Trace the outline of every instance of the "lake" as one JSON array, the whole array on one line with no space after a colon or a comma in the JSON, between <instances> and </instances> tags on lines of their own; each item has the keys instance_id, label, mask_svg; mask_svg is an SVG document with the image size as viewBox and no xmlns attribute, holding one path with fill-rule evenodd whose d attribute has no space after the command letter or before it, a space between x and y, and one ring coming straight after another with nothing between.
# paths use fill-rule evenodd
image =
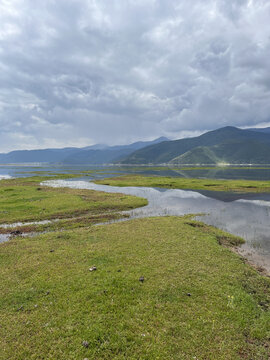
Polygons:
<instances>
[{"instance_id":1,"label":"lake","mask_svg":"<svg viewBox=\"0 0 270 360\"><path fill-rule=\"evenodd\" d=\"M178 168L174 167L149 167L145 166L137 167L106 166L64 165L32 165L27 164L23 165L0 165L0 175L7 175L17 177L28 177L36 174L45 175L52 175L55 173L69 173L76 174L85 171L91 172L94 178L101 178L105 176L113 176L130 173L154 175L193 178L233 179L260 180L270 180L270 167L251 167L236 167L205 167L203 168L199 167L195 168L185 167Z\"/></svg>"}]
</instances>

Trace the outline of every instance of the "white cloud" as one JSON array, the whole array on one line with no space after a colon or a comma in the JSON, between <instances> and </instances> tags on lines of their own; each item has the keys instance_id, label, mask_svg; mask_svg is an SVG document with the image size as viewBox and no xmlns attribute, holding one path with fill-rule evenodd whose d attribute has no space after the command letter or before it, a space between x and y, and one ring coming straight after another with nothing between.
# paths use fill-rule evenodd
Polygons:
<instances>
[{"instance_id":1,"label":"white cloud","mask_svg":"<svg viewBox=\"0 0 270 360\"><path fill-rule=\"evenodd\" d=\"M82 146L96 142L116 144L166 135L172 137L195 134L225 125L252 126L270 121L270 64L268 60L270 47L270 3L266 0L211 0L206 2L201 0L187 1L139 0L84 0L33 2L29 0L1 0L0 8L0 150L52 146L74 145Z\"/></svg>"}]
</instances>

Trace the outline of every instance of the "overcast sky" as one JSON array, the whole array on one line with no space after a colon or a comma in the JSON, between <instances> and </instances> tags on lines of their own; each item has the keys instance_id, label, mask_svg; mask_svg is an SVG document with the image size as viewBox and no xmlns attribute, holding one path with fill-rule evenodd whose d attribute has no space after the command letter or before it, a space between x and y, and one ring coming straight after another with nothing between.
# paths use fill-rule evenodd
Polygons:
<instances>
[{"instance_id":1,"label":"overcast sky","mask_svg":"<svg viewBox=\"0 0 270 360\"><path fill-rule=\"evenodd\" d=\"M166 136L174 138L199 134L204 131L228 125L241 126L267 126L270 119L270 0L73 0L0 0L0 152L16 149L73 146L83 146L99 143L117 144Z\"/></svg>"}]
</instances>

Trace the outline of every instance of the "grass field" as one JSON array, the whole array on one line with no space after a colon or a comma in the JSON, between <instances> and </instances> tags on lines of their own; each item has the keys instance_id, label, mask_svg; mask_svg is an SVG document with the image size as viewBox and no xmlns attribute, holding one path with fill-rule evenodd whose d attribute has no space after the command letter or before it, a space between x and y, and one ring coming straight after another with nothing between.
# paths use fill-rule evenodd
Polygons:
<instances>
[{"instance_id":1,"label":"grass field","mask_svg":"<svg viewBox=\"0 0 270 360\"><path fill-rule=\"evenodd\" d=\"M15 237L0 245L0 360L49 359L142 360L187 360L191 359L204 360L268 360L270 355L270 279L259 274L229 248L243 242L240 238L232 236L214 228L192 220L191 216L140 219L107 225L92 226L94 215L97 221L108 212L119 217L119 211L145 204L146 200L118 194L108 194L84 190L40 188L39 182L45 178L35 177L26 179L5 180L0 182L0 196L1 222L49 219L61 216L66 220L50 227L50 232L32 237ZM82 218L79 229L74 225L78 218ZM94 265L97 270L89 271Z\"/></svg>"},{"instance_id":2,"label":"grass field","mask_svg":"<svg viewBox=\"0 0 270 360\"><path fill-rule=\"evenodd\" d=\"M237 240L209 227L201 226L187 218L166 217L130 221L121 223L40 235L34 238L17 238L1 245L0 272L1 276L0 326L0 359L185 359L269 359L270 316L269 307L270 295L269 290L270 282L250 268L236 255L228 249L219 245L221 241L237 243ZM88 271L91 266L97 266L97 271ZM142 275L145 279L143 283L138 280ZM84 340L87 347L82 346Z\"/></svg>"},{"instance_id":3,"label":"grass field","mask_svg":"<svg viewBox=\"0 0 270 360\"><path fill-rule=\"evenodd\" d=\"M270 192L270 181L234 180L199 179L193 178L184 178L153 176L131 175L118 176L120 177L107 178L95 181L94 183L115 186L135 186L154 187L165 188L186 189L203 190L222 191L245 192Z\"/></svg>"},{"instance_id":4,"label":"grass field","mask_svg":"<svg viewBox=\"0 0 270 360\"><path fill-rule=\"evenodd\" d=\"M55 189L39 185L41 181L49 179L45 177L32 177L30 178L24 178L5 180L0 181L0 233L5 233L16 230L27 232L60 229L70 227L79 227L103 221L116 219L123 216L118 212L131 209L146 205L147 201L141 198L119 194L109 194L101 192L85 190L68 189L68 188ZM13 229L7 229L1 228L1 224L6 224L20 222L27 222L47 220L52 220L55 219L63 219L60 221L45 225L38 225L18 226ZM60 175L53 178L62 178Z\"/></svg>"}]
</instances>

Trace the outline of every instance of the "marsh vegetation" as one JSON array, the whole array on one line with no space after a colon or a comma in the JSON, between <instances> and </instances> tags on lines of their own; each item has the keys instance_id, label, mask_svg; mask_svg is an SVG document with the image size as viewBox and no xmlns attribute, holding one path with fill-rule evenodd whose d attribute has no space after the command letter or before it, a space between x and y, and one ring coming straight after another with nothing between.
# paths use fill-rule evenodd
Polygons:
<instances>
[{"instance_id":1,"label":"marsh vegetation","mask_svg":"<svg viewBox=\"0 0 270 360\"><path fill-rule=\"evenodd\" d=\"M152 176L146 176L130 174L124 176L109 178L100 179L95 181L97 184L101 184L115 186L139 186L150 187L165 188L182 189L205 190L222 191L245 192L270 192L270 181L235 180L204 179L190 178L184 178Z\"/></svg>"}]
</instances>

